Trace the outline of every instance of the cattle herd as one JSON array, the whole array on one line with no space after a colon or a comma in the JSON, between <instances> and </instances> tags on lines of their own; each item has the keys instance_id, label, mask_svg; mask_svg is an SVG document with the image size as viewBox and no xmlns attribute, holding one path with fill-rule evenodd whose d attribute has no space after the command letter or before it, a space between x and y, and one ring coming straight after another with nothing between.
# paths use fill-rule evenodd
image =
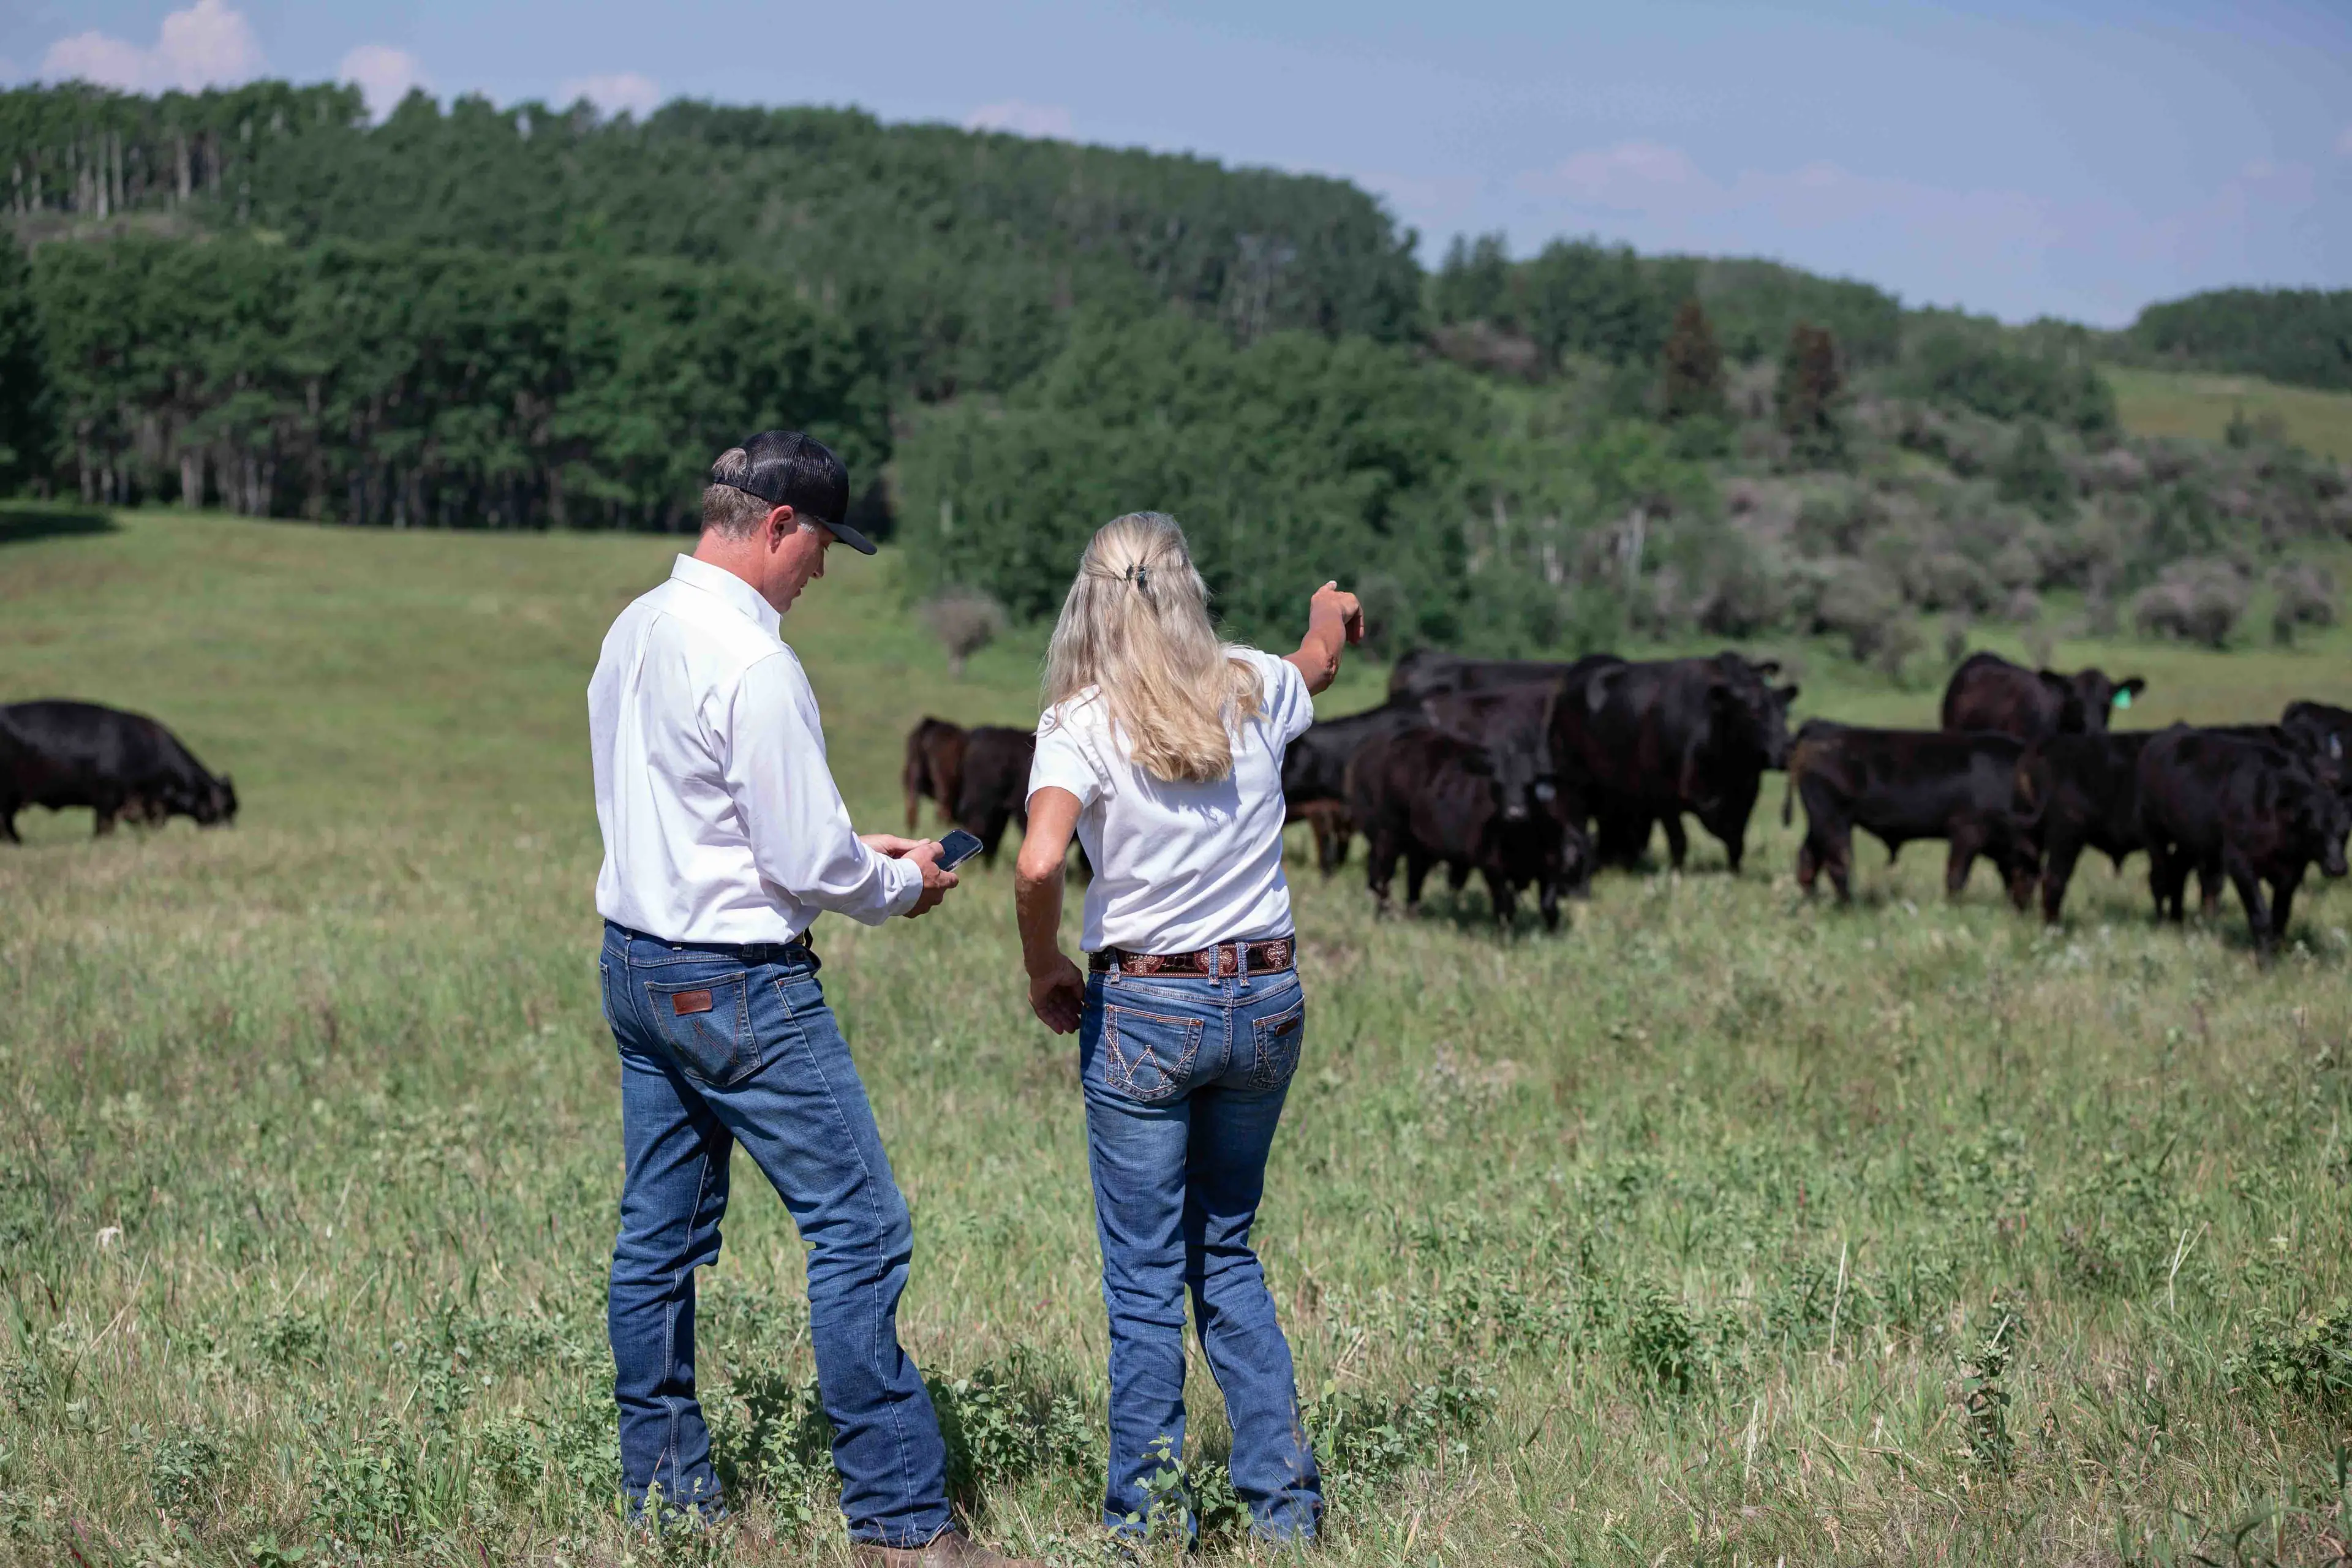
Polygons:
<instances>
[{"instance_id":1,"label":"cattle herd","mask_svg":"<svg viewBox=\"0 0 2352 1568\"><path fill-rule=\"evenodd\" d=\"M1290 819L1310 824L1318 863L1328 875L1344 864L1359 832L1368 840L1368 887L1384 909L1402 859L1410 911L1438 865L1456 889L1478 873L1497 921L1508 927L1524 891L1554 928L1562 896L1585 893L1597 866L1637 867L1658 826L1676 868L1687 857L1686 816L1719 840L1736 874L1766 772L1785 771L1784 823L1801 803L1807 819L1795 870L1808 894L1825 873L1842 901L1852 898L1853 834L1859 827L1896 853L1912 839L1946 842L1948 892L1958 893L1979 857L1994 864L2021 910L2039 893L2043 918L2055 922L2081 854L2146 855L2158 914L2179 921L2192 870L2209 912L2227 882L2238 890L2258 953L2273 952L2311 866L2341 878L2352 817L2352 711L2314 701L2289 702L2278 722L2114 732L2108 720L2146 689L2142 679L2027 669L1985 652L1969 657L1951 678L1937 731L1862 728L1814 718L1790 735L1794 684L1775 685L1779 666L1737 654L1643 662L1599 654L1568 663L1479 659L1423 649L1399 661L1380 708L1317 723L1287 750L1283 782ZM156 721L89 703L45 700L0 707L0 842L16 842L15 817L25 805L92 807L98 832L184 815L206 826L235 818L237 795ZM992 864L1008 824L1024 823L1032 732L924 718L907 737L902 783L909 833L923 798L979 837Z\"/></svg>"},{"instance_id":2,"label":"cattle herd","mask_svg":"<svg viewBox=\"0 0 2352 1568\"><path fill-rule=\"evenodd\" d=\"M1359 832L1368 842L1368 887L1384 910L1402 859L1410 911L1438 865L1456 890L1478 873L1498 923L1511 924L1520 893L1533 894L1548 927L1557 926L1560 898L1586 892L1596 867L1637 867L1659 826L1676 868L1687 857L1686 816L1720 841L1736 874L1766 772L1785 771L1784 823L1801 803L1807 823L1795 869L1807 894L1825 873L1842 901L1852 898L1853 834L1859 827L1896 853L1912 839L1947 843L1947 891L1958 893L1979 857L1995 865L2021 910L2039 889L2044 919L2055 922L2082 852L2147 856L2158 914L2179 921L2191 870L2210 911L2227 879L2242 897L2258 953L2271 953L2310 866L2344 876L2352 711L2311 701L2290 702L2278 723L2113 732L2108 721L2146 689L2143 679L2028 669L1985 652L1965 660L1946 689L1939 731L1877 730L1815 719L1789 732L1795 684L1777 684L1779 666L1737 654L1642 662L1600 654L1568 663L1491 660L1423 650L1399 661L1381 707L1316 723L1286 753L1283 784L1291 819L1310 825L1317 860L1327 875L1344 864ZM1032 737L1021 729L961 727L928 717L908 737L904 780L909 832L923 796L994 851L1007 822L1021 820Z\"/></svg>"}]
</instances>

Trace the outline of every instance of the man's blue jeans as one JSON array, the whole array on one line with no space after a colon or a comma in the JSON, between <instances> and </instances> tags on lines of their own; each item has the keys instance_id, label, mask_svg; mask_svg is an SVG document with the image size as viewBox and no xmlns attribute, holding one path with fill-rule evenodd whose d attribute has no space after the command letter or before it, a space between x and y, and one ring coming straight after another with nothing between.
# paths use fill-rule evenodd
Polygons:
<instances>
[{"instance_id":1,"label":"man's blue jeans","mask_svg":"<svg viewBox=\"0 0 2352 1568\"><path fill-rule=\"evenodd\" d=\"M857 1072L817 981L815 958L804 946L715 952L660 942L608 925L600 960L604 1009L619 1048L626 1169L608 1302L625 1491L636 1508L657 1485L662 1507L715 1510L723 1506L694 1381L694 1268L716 1261L728 1197L730 1156L740 1141L783 1199L806 1245L813 1343L822 1402L830 1422L851 1539L908 1547L929 1542L949 1523L942 1436L919 1371L896 1341L896 1313L912 1257L912 1228Z\"/></svg>"},{"instance_id":2,"label":"man's blue jeans","mask_svg":"<svg viewBox=\"0 0 2352 1568\"><path fill-rule=\"evenodd\" d=\"M1225 1402L1234 1436L1230 1475L1262 1538L1296 1541L1317 1533L1322 1508L1319 1474L1301 1423L1292 1358L1249 1236L1263 1191L1265 1163L1303 1039L1306 1005L1295 971L1224 978L1092 974L1081 1031L1081 1069L1110 1336L1110 1449L1104 1522L1116 1531L1140 1532L1155 1501L1145 1480L1162 1466L1152 1447L1164 1437L1169 1457L1181 1459L1184 1444L1184 1298L1189 1287L1200 1341Z\"/></svg>"}]
</instances>

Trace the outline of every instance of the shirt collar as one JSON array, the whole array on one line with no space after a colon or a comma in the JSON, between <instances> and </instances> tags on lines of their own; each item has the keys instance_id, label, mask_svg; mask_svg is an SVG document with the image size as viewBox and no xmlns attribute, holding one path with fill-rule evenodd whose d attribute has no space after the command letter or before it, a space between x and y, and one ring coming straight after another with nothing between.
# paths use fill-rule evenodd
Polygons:
<instances>
[{"instance_id":1,"label":"shirt collar","mask_svg":"<svg viewBox=\"0 0 2352 1568\"><path fill-rule=\"evenodd\" d=\"M770 637L781 639L779 614L749 583L721 567L682 554L676 556L671 580L682 582L713 595L762 628Z\"/></svg>"}]
</instances>

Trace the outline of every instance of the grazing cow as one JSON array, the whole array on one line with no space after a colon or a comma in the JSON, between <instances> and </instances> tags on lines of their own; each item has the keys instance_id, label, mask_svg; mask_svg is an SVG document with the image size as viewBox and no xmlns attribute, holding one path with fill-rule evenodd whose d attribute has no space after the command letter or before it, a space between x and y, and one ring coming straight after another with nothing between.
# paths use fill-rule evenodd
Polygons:
<instances>
[{"instance_id":1,"label":"grazing cow","mask_svg":"<svg viewBox=\"0 0 2352 1568\"><path fill-rule=\"evenodd\" d=\"M1448 691L1480 690L1523 685L1580 679L1595 668L1624 662L1615 655L1593 654L1570 662L1479 658L1422 648L1404 655L1391 672L1390 700L1393 703Z\"/></svg>"},{"instance_id":2,"label":"grazing cow","mask_svg":"<svg viewBox=\"0 0 2352 1568\"><path fill-rule=\"evenodd\" d=\"M1827 869L1841 902L1851 900L1852 831L1859 826L1883 840L1893 858L1912 839L1946 839L1949 845L1946 879L1948 895L1962 891L1976 856L1984 854L2000 869L2013 904L2025 909L2040 863L2035 847L2036 812L2019 796L2018 775L2025 744L2009 736L1855 728L1816 720L1803 724L1790 752L1783 822L1790 820L1790 799L1802 799L1809 823L1798 861L1799 884L1810 894L1821 871Z\"/></svg>"},{"instance_id":3,"label":"grazing cow","mask_svg":"<svg viewBox=\"0 0 2352 1568\"><path fill-rule=\"evenodd\" d=\"M907 834L913 836L917 832L919 800L931 798L942 821L951 821L960 803L961 776L969 732L961 725L927 715L907 735L902 780L904 789Z\"/></svg>"},{"instance_id":4,"label":"grazing cow","mask_svg":"<svg viewBox=\"0 0 2352 1568\"><path fill-rule=\"evenodd\" d=\"M1599 858L1605 862L1632 867L1647 847L1653 823L1664 826L1673 867L1682 868L1688 850L1682 817L1688 812L1725 845L1728 867L1737 875L1743 864L1746 832L1765 771L1785 767L1789 745L1786 711L1800 688L1768 684L1780 667L1727 651L1712 658L1616 664L1595 670L1555 707L1553 733L1563 775L1589 778L1591 803L1600 825Z\"/></svg>"},{"instance_id":5,"label":"grazing cow","mask_svg":"<svg viewBox=\"0 0 2352 1568\"><path fill-rule=\"evenodd\" d=\"M1441 862L1454 871L1456 888L1474 868L1484 877L1497 925L1507 930L1515 918L1517 890L1535 887L1547 929L1557 929L1559 893L1572 873L1570 846L1559 820L1535 800L1535 761L1524 752L1499 756L1485 748L1432 727L1418 727L1375 738L1360 749L1349 770L1349 809L1368 838L1367 882L1384 911L1399 855L1407 860L1407 912L1416 911L1427 872Z\"/></svg>"},{"instance_id":6,"label":"grazing cow","mask_svg":"<svg viewBox=\"0 0 2352 1568\"><path fill-rule=\"evenodd\" d=\"M1017 822L1025 833L1027 784L1035 745L1034 731L999 726L977 726L967 731L955 818L956 824L982 839L983 861L992 868L1007 822Z\"/></svg>"},{"instance_id":7,"label":"grazing cow","mask_svg":"<svg viewBox=\"0 0 2352 1568\"><path fill-rule=\"evenodd\" d=\"M2267 963L2290 920L2294 894L2310 865L2316 862L2330 879L2346 875L2346 835L2352 826L2352 803L2320 781L2300 753L2259 740L2176 726L2150 738L2141 753L2137 779L2143 835L2151 858L2151 887L2161 912L2176 921L2182 918L2182 895L2189 870L2218 867L2237 888L2259 958ZM2263 883L2272 888L2266 903Z\"/></svg>"},{"instance_id":8,"label":"grazing cow","mask_svg":"<svg viewBox=\"0 0 2352 1568\"><path fill-rule=\"evenodd\" d=\"M2116 682L2095 667L2069 675L2048 669L2030 670L1986 651L1970 655L1953 674L1943 700L1941 727L1948 732L1989 731L2011 735L2029 742L2058 733L2096 733L2107 731L2111 714L2118 705L2126 706L2146 688L2145 679L2136 675Z\"/></svg>"},{"instance_id":9,"label":"grazing cow","mask_svg":"<svg viewBox=\"0 0 2352 1568\"><path fill-rule=\"evenodd\" d=\"M1330 720L1318 720L1287 747L1283 763L1283 783L1287 821L1307 820L1314 835L1318 868L1328 876L1344 863L1356 828L1347 808L1347 769L1357 752L1368 740L1424 721L1420 706L1409 700Z\"/></svg>"},{"instance_id":10,"label":"grazing cow","mask_svg":"<svg viewBox=\"0 0 2352 1568\"><path fill-rule=\"evenodd\" d=\"M64 700L37 700L0 707L0 841L18 842L14 818L24 806L89 806L96 812L95 835L110 834L121 818L157 825L173 816L186 816L205 827L233 820L238 806L232 780L212 775L176 737L152 719L93 704Z\"/></svg>"}]
</instances>

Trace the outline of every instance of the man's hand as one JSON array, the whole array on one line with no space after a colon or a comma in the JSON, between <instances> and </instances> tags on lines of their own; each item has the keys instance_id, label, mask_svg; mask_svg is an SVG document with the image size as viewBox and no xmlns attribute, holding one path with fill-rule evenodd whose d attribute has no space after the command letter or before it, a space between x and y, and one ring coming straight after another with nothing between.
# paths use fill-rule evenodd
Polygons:
<instances>
[{"instance_id":1,"label":"man's hand","mask_svg":"<svg viewBox=\"0 0 2352 1568\"><path fill-rule=\"evenodd\" d=\"M1055 1035L1066 1035L1079 1028L1085 1005L1086 977L1067 957L1056 951L1050 966L1029 978L1029 1001L1034 1014Z\"/></svg>"},{"instance_id":2,"label":"man's hand","mask_svg":"<svg viewBox=\"0 0 2352 1568\"><path fill-rule=\"evenodd\" d=\"M1337 616L1346 643L1351 647L1360 644L1363 635L1362 610L1357 595L1338 588L1336 581L1327 583L1316 591L1310 602L1310 628L1325 623L1327 617Z\"/></svg>"},{"instance_id":3,"label":"man's hand","mask_svg":"<svg viewBox=\"0 0 2352 1568\"><path fill-rule=\"evenodd\" d=\"M858 835L860 842L887 858L898 858L915 849L933 841L923 839L911 839L886 833Z\"/></svg>"},{"instance_id":4,"label":"man's hand","mask_svg":"<svg viewBox=\"0 0 2352 1568\"><path fill-rule=\"evenodd\" d=\"M906 918L916 918L937 907L947 891L960 885L955 872L940 868L936 862L942 847L936 840L909 841L888 835L875 835L866 840L883 854L918 865L922 872L922 890L915 903L905 912ZM895 853L876 839L907 847L902 851Z\"/></svg>"}]
</instances>

